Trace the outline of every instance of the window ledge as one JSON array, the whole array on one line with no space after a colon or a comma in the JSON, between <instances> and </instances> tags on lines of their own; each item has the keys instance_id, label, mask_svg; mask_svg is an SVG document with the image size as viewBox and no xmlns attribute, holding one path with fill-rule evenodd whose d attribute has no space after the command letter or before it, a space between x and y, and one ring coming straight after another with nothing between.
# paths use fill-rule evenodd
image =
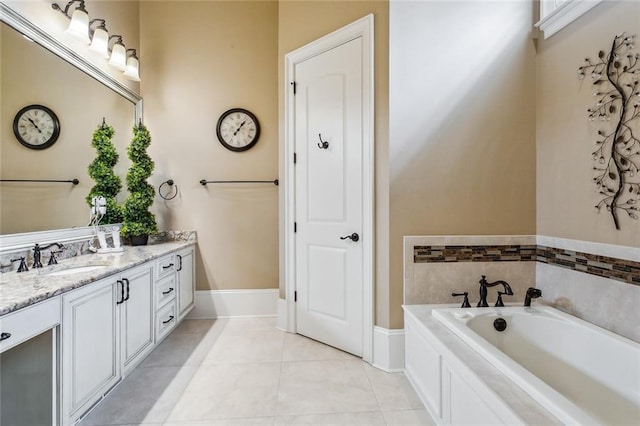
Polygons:
<instances>
[{"instance_id":1,"label":"window ledge","mask_svg":"<svg viewBox=\"0 0 640 426\"><path fill-rule=\"evenodd\" d=\"M544 32L544 39L547 39L557 32L600 3L603 0L569 0L562 4L534 25Z\"/></svg>"}]
</instances>

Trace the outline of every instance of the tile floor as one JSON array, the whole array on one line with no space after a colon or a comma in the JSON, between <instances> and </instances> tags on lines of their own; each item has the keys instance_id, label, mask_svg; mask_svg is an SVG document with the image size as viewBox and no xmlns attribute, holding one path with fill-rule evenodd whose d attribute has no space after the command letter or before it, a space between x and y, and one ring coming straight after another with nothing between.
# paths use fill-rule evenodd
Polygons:
<instances>
[{"instance_id":1,"label":"tile floor","mask_svg":"<svg viewBox=\"0 0 640 426\"><path fill-rule=\"evenodd\" d=\"M81 422L80 426L154 424L167 426L220 425L434 425L403 373L389 374L370 366L360 359L302 336L276 330L274 317L221 320L186 320L163 342Z\"/></svg>"}]
</instances>

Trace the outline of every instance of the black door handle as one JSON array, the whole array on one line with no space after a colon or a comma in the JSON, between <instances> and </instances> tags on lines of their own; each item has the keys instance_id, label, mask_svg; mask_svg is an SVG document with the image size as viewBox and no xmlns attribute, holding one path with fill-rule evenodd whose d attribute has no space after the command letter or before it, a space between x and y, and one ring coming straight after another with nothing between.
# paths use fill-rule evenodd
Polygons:
<instances>
[{"instance_id":1,"label":"black door handle","mask_svg":"<svg viewBox=\"0 0 640 426\"><path fill-rule=\"evenodd\" d=\"M181 255L177 255L177 256L179 260L179 266L177 270L177 271L181 271L183 266L182 261L182 257Z\"/></svg>"},{"instance_id":2,"label":"black door handle","mask_svg":"<svg viewBox=\"0 0 640 426\"><path fill-rule=\"evenodd\" d=\"M167 291L163 291L162 294L163 295L167 295L171 293L171 292L175 289L170 287Z\"/></svg>"},{"instance_id":3,"label":"black door handle","mask_svg":"<svg viewBox=\"0 0 640 426\"><path fill-rule=\"evenodd\" d=\"M115 303L117 304L122 304L125 300L125 294L124 285L123 281L119 280L117 280L117 284L120 284L121 286L121 298L120 300Z\"/></svg>"},{"instance_id":4,"label":"black door handle","mask_svg":"<svg viewBox=\"0 0 640 426\"><path fill-rule=\"evenodd\" d=\"M0 341L3 341L9 339L11 337L11 333L6 332L2 332L0 335Z\"/></svg>"},{"instance_id":5,"label":"black door handle","mask_svg":"<svg viewBox=\"0 0 640 426\"><path fill-rule=\"evenodd\" d=\"M128 279L127 278L123 278L123 282L124 280L126 283L126 297L122 300L125 301L129 300L130 296L130 290L129 286L130 284Z\"/></svg>"},{"instance_id":6,"label":"black door handle","mask_svg":"<svg viewBox=\"0 0 640 426\"><path fill-rule=\"evenodd\" d=\"M174 317L172 314L166 321L162 321L162 324L166 324L170 322L174 319Z\"/></svg>"},{"instance_id":7,"label":"black door handle","mask_svg":"<svg viewBox=\"0 0 640 426\"><path fill-rule=\"evenodd\" d=\"M342 240L350 239L354 242L360 241L359 240L360 238L358 234L357 233L353 233L353 234L347 236L341 237L339 238Z\"/></svg>"}]
</instances>

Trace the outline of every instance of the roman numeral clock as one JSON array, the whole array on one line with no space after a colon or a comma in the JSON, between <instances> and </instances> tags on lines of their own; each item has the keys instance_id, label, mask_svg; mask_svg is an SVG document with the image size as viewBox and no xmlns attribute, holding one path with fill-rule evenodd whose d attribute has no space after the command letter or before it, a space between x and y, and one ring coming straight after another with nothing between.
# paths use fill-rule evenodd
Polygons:
<instances>
[{"instance_id":1,"label":"roman numeral clock","mask_svg":"<svg viewBox=\"0 0 640 426\"><path fill-rule=\"evenodd\" d=\"M40 150L45 149L53 145L57 140L60 134L60 123L56 114L49 107L34 104L22 108L16 115L13 122L13 128L14 134L18 141L27 148Z\"/></svg>"},{"instance_id":2,"label":"roman numeral clock","mask_svg":"<svg viewBox=\"0 0 640 426\"><path fill-rule=\"evenodd\" d=\"M220 117L217 123L216 131L218 139L223 146L228 149L235 152L240 152L248 150L257 143L260 133L260 125L255 115L246 109L238 108L233 108L223 113Z\"/></svg>"}]
</instances>

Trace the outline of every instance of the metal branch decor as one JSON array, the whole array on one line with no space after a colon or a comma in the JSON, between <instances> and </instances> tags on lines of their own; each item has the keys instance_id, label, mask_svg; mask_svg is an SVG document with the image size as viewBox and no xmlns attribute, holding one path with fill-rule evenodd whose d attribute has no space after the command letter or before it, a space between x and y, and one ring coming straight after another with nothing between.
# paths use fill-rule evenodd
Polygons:
<instances>
[{"instance_id":1,"label":"metal branch decor","mask_svg":"<svg viewBox=\"0 0 640 426\"><path fill-rule=\"evenodd\" d=\"M601 199L595 206L599 213L603 207L611 214L616 229L620 230L619 213L626 213L631 219L638 219L640 212L640 130L638 126L640 114L640 53L633 54L635 36L623 33L614 37L610 52L606 53L600 50L597 62L586 57L584 65L578 68L578 78L583 79L589 72L593 81L594 95L597 100L594 106L587 110L589 121L602 120L601 128L597 132L596 148L592 154L595 165L593 169L595 173L593 180Z\"/></svg>"}]
</instances>

